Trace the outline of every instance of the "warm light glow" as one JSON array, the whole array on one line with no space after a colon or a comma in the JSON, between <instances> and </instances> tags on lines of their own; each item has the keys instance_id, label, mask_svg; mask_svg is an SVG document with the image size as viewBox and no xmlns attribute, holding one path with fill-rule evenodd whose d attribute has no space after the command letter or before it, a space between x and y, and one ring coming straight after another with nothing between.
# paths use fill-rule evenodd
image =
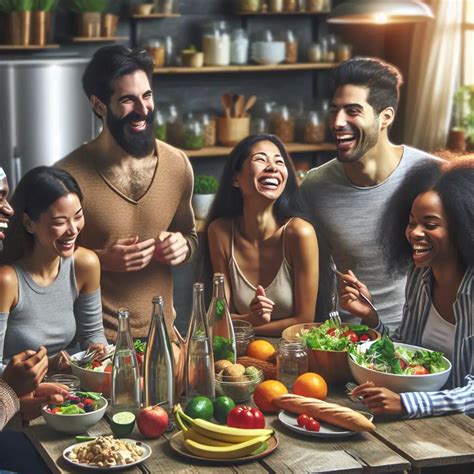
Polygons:
<instances>
[{"instance_id":1,"label":"warm light glow","mask_svg":"<svg viewBox=\"0 0 474 474\"><path fill-rule=\"evenodd\" d=\"M379 13L374 15L374 22L377 24L384 24L388 23L388 16L383 13Z\"/></svg>"}]
</instances>

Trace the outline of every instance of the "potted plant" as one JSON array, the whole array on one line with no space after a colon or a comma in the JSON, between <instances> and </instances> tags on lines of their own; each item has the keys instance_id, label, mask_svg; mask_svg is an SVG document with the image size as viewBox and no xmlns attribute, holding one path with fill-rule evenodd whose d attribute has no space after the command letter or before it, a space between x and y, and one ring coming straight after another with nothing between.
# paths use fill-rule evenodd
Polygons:
<instances>
[{"instance_id":1,"label":"potted plant","mask_svg":"<svg viewBox=\"0 0 474 474\"><path fill-rule=\"evenodd\" d=\"M462 86L456 91L454 98L454 103L453 126L450 131L448 142L448 148L454 151L464 151L467 145L469 149L474 149L474 84Z\"/></svg>"},{"instance_id":2,"label":"potted plant","mask_svg":"<svg viewBox=\"0 0 474 474\"><path fill-rule=\"evenodd\" d=\"M218 182L216 178L212 176L202 175L196 175L194 182L194 191L192 199L192 204L196 219L206 219L218 187Z\"/></svg>"},{"instance_id":3,"label":"potted plant","mask_svg":"<svg viewBox=\"0 0 474 474\"><path fill-rule=\"evenodd\" d=\"M30 35L31 13L33 5L33 0L0 0L0 12L4 12L7 18L6 25L6 44L26 46L30 44Z\"/></svg>"},{"instance_id":4,"label":"potted plant","mask_svg":"<svg viewBox=\"0 0 474 474\"><path fill-rule=\"evenodd\" d=\"M56 0L33 0L32 25L31 44L43 46L48 43L50 37L51 25L51 12L56 3Z\"/></svg>"},{"instance_id":5,"label":"potted plant","mask_svg":"<svg viewBox=\"0 0 474 474\"><path fill-rule=\"evenodd\" d=\"M95 38L101 36L101 14L107 7L109 3L109 0L67 0L67 4L69 9L77 14L77 33L79 37Z\"/></svg>"}]
</instances>

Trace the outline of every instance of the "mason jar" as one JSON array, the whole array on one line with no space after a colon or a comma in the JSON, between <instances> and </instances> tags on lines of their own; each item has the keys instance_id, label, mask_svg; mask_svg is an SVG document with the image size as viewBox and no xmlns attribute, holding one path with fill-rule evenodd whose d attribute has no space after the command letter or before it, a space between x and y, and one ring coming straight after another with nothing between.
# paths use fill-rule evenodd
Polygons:
<instances>
[{"instance_id":1,"label":"mason jar","mask_svg":"<svg viewBox=\"0 0 474 474\"><path fill-rule=\"evenodd\" d=\"M182 144L181 145L184 149L193 150L197 150L203 148L204 144L204 129L202 124L199 120L195 119L193 115L189 114L183 124Z\"/></svg>"},{"instance_id":2,"label":"mason jar","mask_svg":"<svg viewBox=\"0 0 474 474\"><path fill-rule=\"evenodd\" d=\"M293 338L289 339L281 338L278 344L276 357L277 365L277 379L285 385L290 390L299 375L306 373L308 370L308 357L305 342L299 339Z\"/></svg>"},{"instance_id":3,"label":"mason jar","mask_svg":"<svg viewBox=\"0 0 474 474\"><path fill-rule=\"evenodd\" d=\"M247 351L248 346L255 336L255 332L252 324L246 321L242 320L233 320L232 323L234 330L235 339L236 343L237 357L245 356Z\"/></svg>"},{"instance_id":4,"label":"mason jar","mask_svg":"<svg viewBox=\"0 0 474 474\"><path fill-rule=\"evenodd\" d=\"M156 109L155 114L155 136L158 140L165 141L167 140L167 127L165 118L163 114L160 110Z\"/></svg>"},{"instance_id":5,"label":"mason jar","mask_svg":"<svg viewBox=\"0 0 474 474\"><path fill-rule=\"evenodd\" d=\"M216 145L217 127L217 123L215 117L208 113L203 113L201 116L201 122L203 126L204 142L204 147L212 147Z\"/></svg>"},{"instance_id":6,"label":"mason jar","mask_svg":"<svg viewBox=\"0 0 474 474\"><path fill-rule=\"evenodd\" d=\"M239 28L232 31L231 39L230 62L233 64L248 64L249 41L247 33L244 29Z\"/></svg>"},{"instance_id":7,"label":"mason jar","mask_svg":"<svg viewBox=\"0 0 474 474\"><path fill-rule=\"evenodd\" d=\"M308 112L305 117L303 128L303 142L310 144L318 144L324 142L326 131L326 127L324 118L322 113L314 110Z\"/></svg>"},{"instance_id":8,"label":"mason jar","mask_svg":"<svg viewBox=\"0 0 474 474\"><path fill-rule=\"evenodd\" d=\"M226 66L230 64L230 53L231 49L230 44L230 38L228 26L227 22L212 22L205 25L203 28L202 44L204 56L204 64L210 66Z\"/></svg>"}]
</instances>

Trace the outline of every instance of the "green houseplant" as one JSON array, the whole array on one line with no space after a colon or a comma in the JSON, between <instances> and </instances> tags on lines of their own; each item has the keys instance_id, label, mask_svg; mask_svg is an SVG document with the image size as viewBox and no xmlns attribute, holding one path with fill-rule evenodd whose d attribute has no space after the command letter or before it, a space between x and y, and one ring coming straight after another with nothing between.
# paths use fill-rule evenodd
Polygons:
<instances>
[{"instance_id":1,"label":"green houseplant","mask_svg":"<svg viewBox=\"0 0 474 474\"><path fill-rule=\"evenodd\" d=\"M215 177L206 175L196 175L194 183L194 191L192 199L192 203L196 219L206 219L219 184Z\"/></svg>"},{"instance_id":2,"label":"green houseplant","mask_svg":"<svg viewBox=\"0 0 474 474\"><path fill-rule=\"evenodd\" d=\"M109 0L66 0L65 5L71 11L77 14L77 34L79 37L92 38L101 37L101 31L102 27L101 22L101 15L105 10L109 4Z\"/></svg>"},{"instance_id":3,"label":"green houseplant","mask_svg":"<svg viewBox=\"0 0 474 474\"><path fill-rule=\"evenodd\" d=\"M5 13L6 19L6 35L5 39L7 44L25 46L30 44L30 35L31 13L33 6L33 0L0 0L0 12Z\"/></svg>"},{"instance_id":4,"label":"green houseplant","mask_svg":"<svg viewBox=\"0 0 474 474\"><path fill-rule=\"evenodd\" d=\"M451 130L451 134L457 134L466 138L467 144L471 150L474 146L474 84L466 85L459 87L454 96L454 103L453 126Z\"/></svg>"}]
</instances>

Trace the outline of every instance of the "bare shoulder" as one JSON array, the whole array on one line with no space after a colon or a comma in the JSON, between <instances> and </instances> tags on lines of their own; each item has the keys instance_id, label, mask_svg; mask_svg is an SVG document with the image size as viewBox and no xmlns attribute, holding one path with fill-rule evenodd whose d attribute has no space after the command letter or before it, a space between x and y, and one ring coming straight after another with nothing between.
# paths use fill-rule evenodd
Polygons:
<instances>
[{"instance_id":1,"label":"bare shoulder","mask_svg":"<svg viewBox=\"0 0 474 474\"><path fill-rule=\"evenodd\" d=\"M232 222L231 219L225 218L218 218L211 222L208 227L208 235L225 235L230 234Z\"/></svg>"},{"instance_id":2,"label":"bare shoulder","mask_svg":"<svg viewBox=\"0 0 474 474\"><path fill-rule=\"evenodd\" d=\"M74 265L77 271L89 273L88 272L100 271L100 264L99 259L96 253L91 250L87 249L83 247L78 247L74 253Z\"/></svg>"},{"instance_id":3,"label":"bare shoulder","mask_svg":"<svg viewBox=\"0 0 474 474\"><path fill-rule=\"evenodd\" d=\"M0 268L0 311L7 312L10 307L14 306L18 293L18 278L16 273L13 267L9 265L2 265Z\"/></svg>"},{"instance_id":4,"label":"bare shoulder","mask_svg":"<svg viewBox=\"0 0 474 474\"><path fill-rule=\"evenodd\" d=\"M286 228L285 235L290 244L293 243L295 244L300 243L303 241L311 240L315 240L317 239L315 230L312 224L305 220L301 218L296 217L291 220L288 224Z\"/></svg>"},{"instance_id":5,"label":"bare shoulder","mask_svg":"<svg viewBox=\"0 0 474 474\"><path fill-rule=\"evenodd\" d=\"M17 275L13 267L9 265L0 265L0 289L7 289L13 285L18 286L18 280Z\"/></svg>"}]
</instances>

